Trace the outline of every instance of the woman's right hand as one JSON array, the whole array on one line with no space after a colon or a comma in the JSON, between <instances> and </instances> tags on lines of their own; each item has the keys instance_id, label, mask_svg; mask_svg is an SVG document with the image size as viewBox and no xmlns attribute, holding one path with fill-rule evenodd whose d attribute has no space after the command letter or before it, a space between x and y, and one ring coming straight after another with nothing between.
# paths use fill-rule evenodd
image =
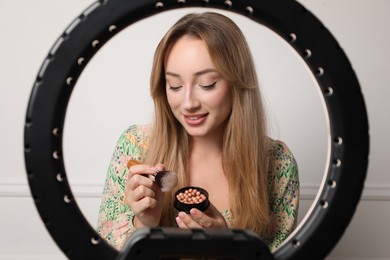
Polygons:
<instances>
[{"instance_id":1,"label":"woman's right hand","mask_svg":"<svg viewBox=\"0 0 390 260\"><path fill-rule=\"evenodd\" d=\"M152 174L156 174L157 171L164 171L164 165L160 164L154 166L139 164L130 166L128 170L128 180L125 188L126 202L132 209L134 213L133 223L136 228L147 227L154 227L158 226L160 221L163 203L163 193L153 180Z\"/></svg>"}]
</instances>

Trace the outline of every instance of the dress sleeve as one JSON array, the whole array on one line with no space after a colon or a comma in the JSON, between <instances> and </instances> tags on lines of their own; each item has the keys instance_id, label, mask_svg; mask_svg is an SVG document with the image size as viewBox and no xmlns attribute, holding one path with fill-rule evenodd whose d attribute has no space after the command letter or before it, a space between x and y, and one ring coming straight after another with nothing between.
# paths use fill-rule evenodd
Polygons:
<instances>
[{"instance_id":1,"label":"dress sleeve","mask_svg":"<svg viewBox=\"0 0 390 260\"><path fill-rule=\"evenodd\" d=\"M280 141L273 141L274 143L270 153L271 157L269 169L268 188L271 217L268 234L265 239L268 241L270 250L273 251L287 238L296 227L297 223L297 217L299 205L299 194L300 190L299 183L298 168L297 163L292 153L287 146L287 145Z\"/></svg>"},{"instance_id":2,"label":"dress sleeve","mask_svg":"<svg viewBox=\"0 0 390 260\"><path fill-rule=\"evenodd\" d=\"M111 159L108 169L98 217L98 224L97 231L106 241L117 249L121 249L130 234L136 230L133 224L133 219L134 215L132 210L125 201L125 187L127 179L127 162L131 159L144 161L145 153L147 145L147 138L144 133L146 128L141 127L131 126L120 136Z\"/></svg>"}]
</instances>

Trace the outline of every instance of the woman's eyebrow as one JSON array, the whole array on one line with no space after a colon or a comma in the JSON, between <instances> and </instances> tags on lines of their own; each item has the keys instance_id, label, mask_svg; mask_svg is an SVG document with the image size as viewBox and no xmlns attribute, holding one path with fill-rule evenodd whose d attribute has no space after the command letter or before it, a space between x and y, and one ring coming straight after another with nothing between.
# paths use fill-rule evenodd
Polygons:
<instances>
[{"instance_id":1,"label":"woman's eyebrow","mask_svg":"<svg viewBox=\"0 0 390 260\"><path fill-rule=\"evenodd\" d=\"M216 70L211 68L207 68L209 69L205 69L200 71L195 72L193 75L197 77L198 76L199 76L209 73L214 73L218 71ZM166 74L166 76L170 76L180 78L180 75L176 73L168 71L164 74Z\"/></svg>"},{"instance_id":2,"label":"woman's eyebrow","mask_svg":"<svg viewBox=\"0 0 390 260\"><path fill-rule=\"evenodd\" d=\"M167 71L165 74L166 76L170 76L180 78L180 75L179 74Z\"/></svg>"},{"instance_id":3,"label":"woman's eyebrow","mask_svg":"<svg viewBox=\"0 0 390 260\"><path fill-rule=\"evenodd\" d=\"M212 73L218 72L214 69L210 68L209 68L207 69L206 69L199 71L193 74L196 76L205 75L203 74Z\"/></svg>"}]
</instances>

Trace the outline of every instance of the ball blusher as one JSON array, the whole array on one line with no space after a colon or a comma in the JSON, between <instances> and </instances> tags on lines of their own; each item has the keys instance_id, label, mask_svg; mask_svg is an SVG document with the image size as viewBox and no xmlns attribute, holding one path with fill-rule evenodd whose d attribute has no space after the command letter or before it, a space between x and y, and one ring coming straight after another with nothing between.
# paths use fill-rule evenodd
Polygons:
<instances>
[{"instance_id":1,"label":"ball blusher","mask_svg":"<svg viewBox=\"0 0 390 260\"><path fill-rule=\"evenodd\" d=\"M185 212L185 213L189 214L191 209L195 208L203 212L207 210L210 204L208 197L209 197L208 192L204 189L199 187L191 186L187 186L189 187L184 187L176 191L175 194L174 206L176 210Z\"/></svg>"}]
</instances>

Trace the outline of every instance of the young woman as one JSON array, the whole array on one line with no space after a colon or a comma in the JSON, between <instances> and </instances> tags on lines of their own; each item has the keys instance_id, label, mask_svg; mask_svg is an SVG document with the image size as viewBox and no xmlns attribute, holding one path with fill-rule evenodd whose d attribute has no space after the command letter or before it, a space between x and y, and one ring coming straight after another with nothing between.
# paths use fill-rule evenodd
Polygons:
<instances>
[{"instance_id":1,"label":"young woman","mask_svg":"<svg viewBox=\"0 0 390 260\"><path fill-rule=\"evenodd\" d=\"M166 34L156 49L151 76L151 93L155 107L155 121L149 126L132 126L119 138L108 172L98 222L98 232L109 242L119 250L134 230L141 227L174 226L181 228L236 228L253 230L266 240L273 251L295 229L299 200L299 185L297 164L291 152L283 142L270 139L267 135L267 126L254 65L248 45L241 31L233 21L218 13L207 12L198 14L189 14L180 19ZM205 213L193 208L188 215L183 212L176 213L173 207L174 191L163 193L151 179L145 176L165 169L176 172L178 176L178 188L189 186L198 186L208 191L211 204ZM132 159L143 163L127 168L127 162Z\"/></svg>"}]
</instances>

